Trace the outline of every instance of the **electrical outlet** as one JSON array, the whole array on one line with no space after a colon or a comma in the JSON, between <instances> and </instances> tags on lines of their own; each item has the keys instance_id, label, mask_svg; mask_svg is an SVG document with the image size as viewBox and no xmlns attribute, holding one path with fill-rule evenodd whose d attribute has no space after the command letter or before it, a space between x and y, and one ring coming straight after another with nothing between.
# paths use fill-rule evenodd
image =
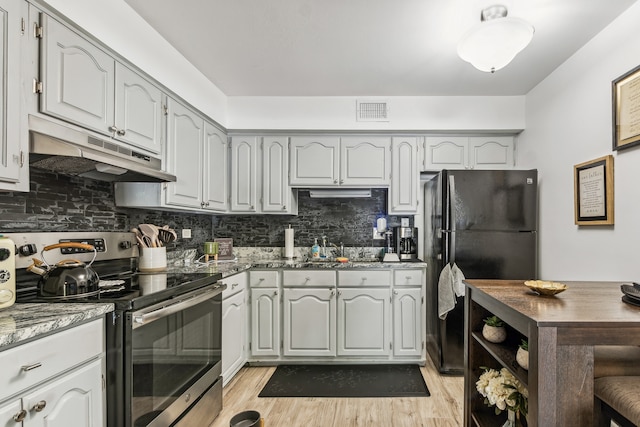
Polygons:
<instances>
[{"instance_id":1,"label":"electrical outlet","mask_svg":"<svg viewBox=\"0 0 640 427\"><path fill-rule=\"evenodd\" d=\"M182 238L191 238L191 229L182 229L181 236L182 234Z\"/></svg>"},{"instance_id":2,"label":"electrical outlet","mask_svg":"<svg viewBox=\"0 0 640 427\"><path fill-rule=\"evenodd\" d=\"M401 218L401 226L404 227L409 227L409 218Z\"/></svg>"},{"instance_id":3,"label":"electrical outlet","mask_svg":"<svg viewBox=\"0 0 640 427\"><path fill-rule=\"evenodd\" d=\"M377 227L373 227L373 239L376 240L384 240L385 238L384 234L379 233L377 229Z\"/></svg>"}]
</instances>

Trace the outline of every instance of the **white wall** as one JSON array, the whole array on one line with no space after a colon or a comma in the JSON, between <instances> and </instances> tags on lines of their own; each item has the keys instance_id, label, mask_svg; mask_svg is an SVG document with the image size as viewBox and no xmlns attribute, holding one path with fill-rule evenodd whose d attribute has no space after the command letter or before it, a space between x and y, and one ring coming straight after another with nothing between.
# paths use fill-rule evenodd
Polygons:
<instances>
[{"instance_id":1,"label":"white wall","mask_svg":"<svg viewBox=\"0 0 640 427\"><path fill-rule=\"evenodd\" d=\"M226 96L163 38L127 4L122 0L45 0L49 5L117 52L191 104L223 126L227 125Z\"/></svg>"},{"instance_id":2,"label":"white wall","mask_svg":"<svg viewBox=\"0 0 640 427\"><path fill-rule=\"evenodd\" d=\"M300 129L323 130L426 130L433 131L444 130L523 130L525 123L525 96L499 97L393 97L377 98L355 97L228 97L228 129ZM385 99L389 107L389 122L356 122L356 100L368 100Z\"/></svg>"},{"instance_id":3,"label":"white wall","mask_svg":"<svg viewBox=\"0 0 640 427\"><path fill-rule=\"evenodd\" d=\"M636 3L535 88L526 96L526 130L519 136L517 161L520 166L538 168L540 180L539 196L540 202L539 270L541 279L574 280L640 280L640 147L616 152L612 151L612 128L611 81L640 64L640 44L637 34L637 24L640 20L640 3ZM614 155L615 226L575 226L574 220L573 166L609 154Z\"/></svg>"}]
</instances>

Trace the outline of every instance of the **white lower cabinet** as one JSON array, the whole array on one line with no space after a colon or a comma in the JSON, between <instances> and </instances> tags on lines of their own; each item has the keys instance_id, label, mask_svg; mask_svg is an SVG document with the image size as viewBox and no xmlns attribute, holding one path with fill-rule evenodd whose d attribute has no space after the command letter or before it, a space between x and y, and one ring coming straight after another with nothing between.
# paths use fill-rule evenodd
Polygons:
<instances>
[{"instance_id":1,"label":"white lower cabinet","mask_svg":"<svg viewBox=\"0 0 640 427\"><path fill-rule=\"evenodd\" d=\"M421 288L397 288L393 290L393 355L401 357L409 356L413 357L420 356L423 350L422 345L422 292Z\"/></svg>"},{"instance_id":2,"label":"white lower cabinet","mask_svg":"<svg viewBox=\"0 0 640 427\"><path fill-rule=\"evenodd\" d=\"M251 288L251 354L253 357L276 356L280 355L280 293L277 287L270 288Z\"/></svg>"},{"instance_id":3,"label":"white lower cabinet","mask_svg":"<svg viewBox=\"0 0 640 427\"><path fill-rule=\"evenodd\" d=\"M0 366L4 366L0 374L0 427L17 426L29 427L36 426L61 427L101 427L105 425L104 362L104 320L100 319L0 352Z\"/></svg>"},{"instance_id":4,"label":"white lower cabinet","mask_svg":"<svg viewBox=\"0 0 640 427\"><path fill-rule=\"evenodd\" d=\"M102 378L102 360L96 360L91 363L62 377L27 395L23 399L23 407L28 411L28 415L23 424L24 427L97 427L103 425Z\"/></svg>"},{"instance_id":5,"label":"white lower cabinet","mask_svg":"<svg viewBox=\"0 0 640 427\"><path fill-rule=\"evenodd\" d=\"M230 276L221 281L227 285L227 289L223 292L222 311L222 370L223 384L227 384L247 361L246 345L247 337L247 316L246 293L247 273L241 273Z\"/></svg>"},{"instance_id":6,"label":"white lower cabinet","mask_svg":"<svg viewBox=\"0 0 640 427\"><path fill-rule=\"evenodd\" d=\"M389 345L390 305L388 288L378 288L374 289L362 288L338 289L338 306L337 310L338 318L338 341L337 352L338 356L386 356L390 353Z\"/></svg>"},{"instance_id":7,"label":"white lower cabinet","mask_svg":"<svg viewBox=\"0 0 640 427\"><path fill-rule=\"evenodd\" d=\"M288 356L336 356L336 292L334 288L284 288L283 293L284 315L283 355Z\"/></svg>"}]
</instances>

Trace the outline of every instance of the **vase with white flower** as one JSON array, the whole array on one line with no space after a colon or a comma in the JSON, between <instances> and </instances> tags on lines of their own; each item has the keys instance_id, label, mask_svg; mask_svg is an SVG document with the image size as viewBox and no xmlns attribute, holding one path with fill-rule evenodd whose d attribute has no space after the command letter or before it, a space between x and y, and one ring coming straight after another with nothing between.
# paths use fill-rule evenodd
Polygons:
<instances>
[{"instance_id":1,"label":"vase with white flower","mask_svg":"<svg viewBox=\"0 0 640 427\"><path fill-rule=\"evenodd\" d=\"M495 406L495 413L499 414L503 411L508 411L508 419L502 427L515 427L520 424L520 420L521 416L526 418L528 406L528 391L521 382L517 380L509 370L505 368L499 370L484 368L484 372L480 376L476 383L476 387L479 393L485 398L484 403L489 406Z\"/></svg>"}]
</instances>

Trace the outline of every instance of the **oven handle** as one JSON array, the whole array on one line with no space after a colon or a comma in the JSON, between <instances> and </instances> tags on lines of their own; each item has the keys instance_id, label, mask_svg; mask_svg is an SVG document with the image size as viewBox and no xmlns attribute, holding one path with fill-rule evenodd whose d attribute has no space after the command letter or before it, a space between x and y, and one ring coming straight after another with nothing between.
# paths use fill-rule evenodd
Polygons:
<instances>
[{"instance_id":1,"label":"oven handle","mask_svg":"<svg viewBox=\"0 0 640 427\"><path fill-rule=\"evenodd\" d=\"M165 303L152 306L146 309L137 311L132 313L132 330L144 326L154 321L186 309L212 298L221 293L226 286L218 285L210 289L204 291L198 290L183 296L175 302L169 305Z\"/></svg>"}]
</instances>

